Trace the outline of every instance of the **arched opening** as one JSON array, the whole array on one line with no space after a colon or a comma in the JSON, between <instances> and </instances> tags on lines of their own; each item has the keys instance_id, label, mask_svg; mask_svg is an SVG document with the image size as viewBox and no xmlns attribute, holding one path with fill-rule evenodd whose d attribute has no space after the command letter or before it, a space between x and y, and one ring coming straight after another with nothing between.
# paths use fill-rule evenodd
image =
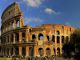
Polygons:
<instances>
[{"instance_id":1,"label":"arched opening","mask_svg":"<svg viewBox=\"0 0 80 60\"><path fill-rule=\"evenodd\" d=\"M62 38L62 43L64 43L64 36L60 37Z\"/></svg>"},{"instance_id":2,"label":"arched opening","mask_svg":"<svg viewBox=\"0 0 80 60\"><path fill-rule=\"evenodd\" d=\"M13 54L13 48L11 48L11 57Z\"/></svg>"},{"instance_id":3,"label":"arched opening","mask_svg":"<svg viewBox=\"0 0 80 60\"><path fill-rule=\"evenodd\" d=\"M43 48L39 48L38 51L40 56L43 56L44 54Z\"/></svg>"},{"instance_id":4,"label":"arched opening","mask_svg":"<svg viewBox=\"0 0 80 60\"><path fill-rule=\"evenodd\" d=\"M60 48L57 48L57 55L60 56Z\"/></svg>"},{"instance_id":5,"label":"arched opening","mask_svg":"<svg viewBox=\"0 0 80 60\"><path fill-rule=\"evenodd\" d=\"M69 39L68 35L67 37L66 35L66 43L68 43Z\"/></svg>"},{"instance_id":6,"label":"arched opening","mask_svg":"<svg viewBox=\"0 0 80 60\"><path fill-rule=\"evenodd\" d=\"M20 22L18 18L16 21L16 26L19 27L20 27Z\"/></svg>"},{"instance_id":7,"label":"arched opening","mask_svg":"<svg viewBox=\"0 0 80 60\"><path fill-rule=\"evenodd\" d=\"M55 42L55 37L56 36L52 35L52 41Z\"/></svg>"},{"instance_id":8,"label":"arched opening","mask_svg":"<svg viewBox=\"0 0 80 60\"><path fill-rule=\"evenodd\" d=\"M25 32L22 32L22 36L24 39L26 35Z\"/></svg>"},{"instance_id":9,"label":"arched opening","mask_svg":"<svg viewBox=\"0 0 80 60\"><path fill-rule=\"evenodd\" d=\"M60 38L61 37L57 36L57 43L60 43Z\"/></svg>"},{"instance_id":10,"label":"arched opening","mask_svg":"<svg viewBox=\"0 0 80 60\"><path fill-rule=\"evenodd\" d=\"M70 27L70 31L71 33L71 29Z\"/></svg>"},{"instance_id":11,"label":"arched opening","mask_svg":"<svg viewBox=\"0 0 80 60\"><path fill-rule=\"evenodd\" d=\"M15 55L18 56L19 54L19 49L16 45L15 50Z\"/></svg>"},{"instance_id":12,"label":"arched opening","mask_svg":"<svg viewBox=\"0 0 80 60\"><path fill-rule=\"evenodd\" d=\"M18 44L19 40L19 33L15 33L16 36L15 37L16 40L15 40Z\"/></svg>"},{"instance_id":13,"label":"arched opening","mask_svg":"<svg viewBox=\"0 0 80 60\"><path fill-rule=\"evenodd\" d=\"M32 57L34 53L32 52L34 52L33 47L29 47L29 56Z\"/></svg>"},{"instance_id":14,"label":"arched opening","mask_svg":"<svg viewBox=\"0 0 80 60\"><path fill-rule=\"evenodd\" d=\"M57 30L56 35L60 35L60 32L58 31Z\"/></svg>"},{"instance_id":15,"label":"arched opening","mask_svg":"<svg viewBox=\"0 0 80 60\"><path fill-rule=\"evenodd\" d=\"M64 34L64 26L62 26L62 31Z\"/></svg>"},{"instance_id":16,"label":"arched opening","mask_svg":"<svg viewBox=\"0 0 80 60\"><path fill-rule=\"evenodd\" d=\"M36 39L36 35L34 34L32 34L32 40Z\"/></svg>"},{"instance_id":17,"label":"arched opening","mask_svg":"<svg viewBox=\"0 0 80 60\"><path fill-rule=\"evenodd\" d=\"M51 55L51 49L50 48L46 48L46 55L49 56Z\"/></svg>"},{"instance_id":18,"label":"arched opening","mask_svg":"<svg viewBox=\"0 0 80 60\"><path fill-rule=\"evenodd\" d=\"M25 42L26 42L26 33L24 32L22 32L22 41Z\"/></svg>"},{"instance_id":19,"label":"arched opening","mask_svg":"<svg viewBox=\"0 0 80 60\"><path fill-rule=\"evenodd\" d=\"M41 40L43 39L43 34L40 33L38 36L38 39Z\"/></svg>"},{"instance_id":20,"label":"arched opening","mask_svg":"<svg viewBox=\"0 0 80 60\"><path fill-rule=\"evenodd\" d=\"M9 34L7 37L7 43L9 43Z\"/></svg>"},{"instance_id":21,"label":"arched opening","mask_svg":"<svg viewBox=\"0 0 80 60\"><path fill-rule=\"evenodd\" d=\"M53 49L54 53L54 55L56 55L56 51L54 47Z\"/></svg>"},{"instance_id":22,"label":"arched opening","mask_svg":"<svg viewBox=\"0 0 80 60\"><path fill-rule=\"evenodd\" d=\"M7 56L9 56L9 48L7 48Z\"/></svg>"},{"instance_id":23,"label":"arched opening","mask_svg":"<svg viewBox=\"0 0 80 60\"><path fill-rule=\"evenodd\" d=\"M22 56L25 57L26 55L26 47L22 47Z\"/></svg>"},{"instance_id":24,"label":"arched opening","mask_svg":"<svg viewBox=\"0 0 80 60\"><path fill-rule=\"evenodd\" d=\"M31 32L31 29L29 29L29 32Z\"/></svg>"},{"instance_id":25,"label":"arched opening","mask_svg":"<svg viewBox=\"0 0 80 60\"><path fill-rule=\"evenodd\" d=\"M11 42L13 42L13 34L11 34Z\"/></svg>"},{"instance_id":26,"label":"arched opening","mask_svg":"<svg viewBox=\"0 0 80 60\"><path fill-rule=\"evenodd\" d=\"M0 48L0 57L1 55L1 46Z\"/></svg>"},{"instance_id":27,"label":"arched opening","mask_svg":"<svg viewBox=\"0 0 80 60\"><path fill-rule=\"evenodd\" d=\"M49 36L47 34L47 39L49 42Z\"/></svg>"}]
</instances>

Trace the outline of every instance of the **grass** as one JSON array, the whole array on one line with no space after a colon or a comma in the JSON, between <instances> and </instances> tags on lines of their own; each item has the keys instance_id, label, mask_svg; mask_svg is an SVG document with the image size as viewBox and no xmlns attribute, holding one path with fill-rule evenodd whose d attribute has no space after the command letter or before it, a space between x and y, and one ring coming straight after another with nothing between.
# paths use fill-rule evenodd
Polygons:
<instances>
[{"instance_id":1,"label":"grass","mask_svg":"<svg viewBox=\"0 0 80 60\"><path fill-rule=\"evenodd\" d=\"M12 58L4 58L0 57L0 60L12 60ZM62 57L56 57L56 60L66 60ZM20 60L20 59L16 58L16 60ZM21 60L24 60L22 58Z\"/></svg>"},{"instance_id":2,"label":"grass","mask_svg":"<svg viewBox=\"0 0 80 60\"><path fill-rule=\"evenodd\" d=\"M12 58L0 58L0 60L12 60Z\"/></svg>"}]
</instances>

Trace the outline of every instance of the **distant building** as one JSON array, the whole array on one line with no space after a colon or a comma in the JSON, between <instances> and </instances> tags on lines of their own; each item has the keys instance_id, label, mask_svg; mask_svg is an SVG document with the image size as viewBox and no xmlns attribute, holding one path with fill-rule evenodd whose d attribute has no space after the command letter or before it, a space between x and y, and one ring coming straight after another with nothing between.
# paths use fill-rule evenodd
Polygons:
<instances>
[{"instance_id":1,"label":"distant building","mask_svg":"<svg viewBox=\"0 0 80 60\"><path fill-rule=\"evenodd\" d=\"M12 3L11 5L6 8L2 15L1 19L2 19L1 34L1 38L0 51L0 55L6 57L10 56L8 57L17 56L15 57L22 56L26 56L24 57L31 56L39 56L39 52L38 51L41 47L44 51L44 56L46 56L46 49L50 49L51 53L51 55L61 55L62 53L62 47L64 43L68 42L70 38L70 34L76 29L70 26L68 26L61 24L44 24L40 26L34 28L27 25L28 26L24 26L23 17L22 13L18 4L16 3Z\"/></svg>"}]
</instances>

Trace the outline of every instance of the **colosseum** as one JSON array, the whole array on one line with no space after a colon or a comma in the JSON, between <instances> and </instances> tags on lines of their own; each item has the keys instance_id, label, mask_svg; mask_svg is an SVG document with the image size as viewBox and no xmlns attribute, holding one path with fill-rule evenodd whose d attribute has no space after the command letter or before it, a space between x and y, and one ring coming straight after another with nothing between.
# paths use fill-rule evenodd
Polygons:
<instances>
[{"instance_id":1,"label":"colosseum","mask_svg":"<svg viewBox=\"0 0 80 60\"><path fill-rule=\"evenodd\" d=\"M44 56L46 56L46 51L47 49L51 51L51 53L49 54L58 56L62 55L62 47L64 44L65 43L69 41L70 39L70 34L76 29L73 27L62 24L43 24L40 26L33 27L26 25L25 27L24 24L23 15L18 4L15 2L14 2L5 9L1 17L2 21L0 22L2 23L1 30L1 37L0 52L0 56L7 57L17 56L15 57L22 56L26 57L29 56L39 56L39 50L42 49L43 49Z\"/></svg>"}]
</instances>

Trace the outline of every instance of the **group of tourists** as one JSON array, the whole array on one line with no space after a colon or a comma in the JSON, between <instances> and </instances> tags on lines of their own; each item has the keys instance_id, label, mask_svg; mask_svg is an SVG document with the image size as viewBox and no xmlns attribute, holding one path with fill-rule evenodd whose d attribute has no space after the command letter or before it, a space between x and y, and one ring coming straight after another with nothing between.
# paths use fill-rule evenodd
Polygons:
<instances>
[{"instance_id":1,"label":"group of tourists","mask_svg":"<svg viewBox=\"0 0 80 60\"><path fill-rule=\"evenodd\" d=\"M39 51L39 56L34 57L29 60L55 60L55 59L54 55L51 55L51 52L49 48L46 49L46 56L44 56L44 52L42 48L39 48L38 53Z\"/></svg>"}]
</instances>

